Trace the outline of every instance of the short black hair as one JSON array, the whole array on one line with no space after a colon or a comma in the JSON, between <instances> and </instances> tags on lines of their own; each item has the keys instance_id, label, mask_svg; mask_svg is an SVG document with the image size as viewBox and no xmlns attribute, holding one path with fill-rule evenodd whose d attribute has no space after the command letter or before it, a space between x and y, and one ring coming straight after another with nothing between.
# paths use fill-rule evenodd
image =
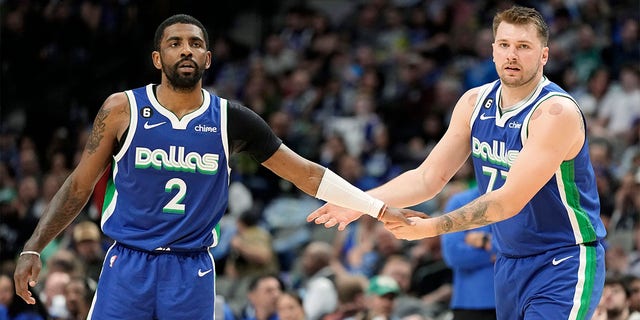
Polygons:
<instances>
[{"instance_id":1,"label":"short black hair","mask_svg":"<svg viewBox=\"0 0 640 320\"><path fill-rule=\"evenodd\" d=\"M631 295L631 292L629 286L629 280L623 276L621 275L610 275L605 278L605 282L604 285L607 286L617 286L615 285L622 287L625 293L627 298Z\"/></svg>"},{"instance_id":2,"label":"short black hair","mask_svg":"<svg viewBox=\"0 0 640 320\"><path fill-rule=\"evenodd\" d=\"M287 288L284 282L277 274L271 273L268 273L264 274L260 274L255 276L250 280L249 285L248 287L249 291L254 291L258 286L261 281L266 279L273 278L277 280L279 284L281 290L284 292Z\"/></svg>"},{"instance_id":3,"label":"short black hair","mask_svg":"<svg viewBox=\"0 0 640 320\"><path fill-rule=\"evenodd\" d=\"M292 290L285 290L287 291L283 291L283 296L286 295L290 296L291 297L301 306L303 305L303 300L301 296L296 292Z\"/></svg>"},{"instance_id":4,"label":"short black hair","mask_svg":"<svg viewBox=\"0 0 640 320\"><path fill-rule=\"evenodd\" d=\"M154 41L154 49L159 52L160 48L160 43L162 39L163 34L166 28L175 24L181 23L182 24L189 24L194 25L201 29L203 33L206 49L210 48L209 38L208 33L206 29L201 22L192 16L185 14L177 14L168 18L161 23L157 28L155 32Z\"/></svg>"}]
</instances>

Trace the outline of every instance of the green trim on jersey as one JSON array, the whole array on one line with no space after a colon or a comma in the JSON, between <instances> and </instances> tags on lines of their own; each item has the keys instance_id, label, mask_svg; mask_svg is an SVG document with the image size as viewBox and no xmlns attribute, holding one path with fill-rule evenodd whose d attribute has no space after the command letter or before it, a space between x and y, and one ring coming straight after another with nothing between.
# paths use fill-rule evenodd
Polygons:
<instances>
[{"instance_id":1,"label":"green trim on jersey","mask_svg":"<svg viewBox=\"0 0 640 320\"><path fill-rule=\"evenodd\" d=\"M105 191L105 195L102 208L102 214L104 214L109 206L112 202L114 199L115 191L116 191L113 179L113 171L115 167L116 163L115 164L115 160L112 164L111 173L109 176L106 187Z\"/></svg>"},{"instance_id":2,"label":"green trim on jersey","mask_svg":"<svg viewBox=\"0 0 640 320\"><path fill-rule=\"evenodd\" d=\"M574 160L569 161L564 161L560 166L561 178L563 182L565 195L568 207L572 210L568 213L574 215L577 222L580 234L582 238L582 243L588 243L597 240L596 233L593 224L592 224L586 211L580 206L580 196L578 188L575 182Z\"/></svg>"},{"instance_id":3,"label":"green trim on jersey","mask_svg":"<svg viewBox=\"0 0 640 320\"><path fill-rule=\"evenodd\" d=\"M576 319L585 319L587 313L589 309L594 287L594 280L596 276L597 256L597 246L581 246L581 250L585 250L584 259L581 259L581 264L585 264L584 273L579 270L578 279L583 278L584 280L582 293L579 302L580 305Z\"/></svg>"}]
</instances>

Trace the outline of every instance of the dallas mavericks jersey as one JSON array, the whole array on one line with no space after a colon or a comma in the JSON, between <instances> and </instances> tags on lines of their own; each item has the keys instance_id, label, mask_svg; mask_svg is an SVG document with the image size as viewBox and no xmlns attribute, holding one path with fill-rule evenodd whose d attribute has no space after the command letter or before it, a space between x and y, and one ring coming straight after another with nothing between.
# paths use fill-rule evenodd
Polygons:
<instances>
[{"instance_id":1,"label":"dallas mavericks jersey","mask_svg":"<svg viewBox=\"0 0 640 320\"><path fill-rule=\"evenodd\" d=\"M599 200L595 183L595 176L590 162L588 144L586 140L575 159L563 162L553 176L521 211L512 218L493 224L493 234L496 239L496 249L504 255L516 257L533 255L559 247L592 242L603 238L606 232L599 216L600 212ZM482 191L487 192L500 188L507 178L509 170L526 142L530 117L538 106L544 101L554 96L562 96L573 100L565 91L544 77L534 92L528 97L508 110L499 110L501 87L499 79L482 87L470 121L471 129L472 157L476 178Z\"/></svg>"},{"instance_id":2,"label":"dallas mavericks jersey","mask_svg":"<svg viewBox=\"0 0 640 320\"><path fill-rule=\"evenodd\" d=\"M152 84L125 92L129 100L131 117L127 135L120 151L115 155L110 180L107 187L101 223L104 233L121 244L145 250L182 251L201 250L214 245L217 240L217 233L213 230L227 208L229 176L227 134L227 101L202 90L204 101L198 109L180 119L157 101Z\"/></svg>"}]
</instances>

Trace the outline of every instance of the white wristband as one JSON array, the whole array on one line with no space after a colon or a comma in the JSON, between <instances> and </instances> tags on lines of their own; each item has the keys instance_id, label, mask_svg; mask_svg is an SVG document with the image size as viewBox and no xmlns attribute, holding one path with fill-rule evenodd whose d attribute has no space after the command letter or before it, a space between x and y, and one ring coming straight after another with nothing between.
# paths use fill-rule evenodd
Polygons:
<instances>
[{"instance_id":1,"label":"white wristband","mask_svg":"<svg viewBox=\"0 0 640 320\"><path fill-rule=\"evenodd\" d=\"M384 206L384 202L371 196L363 191L359 189L328 169L326 168L316 194L316 198L320 199L333 204L365 213L377 219L381 210Z\"/></svg>"},{"instance_id":2,"label":"white wristband","mask_svg":"<svg viewBox=\"0 0 640 320\"><path fill-rule=\"evenodd\" d=\"M21 256L28 254L35 255L39 257L40 257L40 253L36 251L23 251L18 255Z\"/></svg>"}]
</instances>

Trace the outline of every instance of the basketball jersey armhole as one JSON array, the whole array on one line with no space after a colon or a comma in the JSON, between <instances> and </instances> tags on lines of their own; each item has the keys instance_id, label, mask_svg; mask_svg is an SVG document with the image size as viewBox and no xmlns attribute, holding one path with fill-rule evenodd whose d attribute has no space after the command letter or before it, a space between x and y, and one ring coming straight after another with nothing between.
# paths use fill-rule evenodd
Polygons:
<instances>
[{"instance_id":1,"label":"basketball jersey armhole","mask_svg":"<svg viewBox=\"0 0 640 320\"><path fill-rule=\"evenodd\" d=\"M138 118L137 103L135 97L132 90L125 91L125 93L129 101L130 115L129 127L128 128L123 135L123 141L120 145L118 152L114 155L114 159L116 162L122 158L126 152L130 145L137 128Z\"/></svg>"}]
</instances>

